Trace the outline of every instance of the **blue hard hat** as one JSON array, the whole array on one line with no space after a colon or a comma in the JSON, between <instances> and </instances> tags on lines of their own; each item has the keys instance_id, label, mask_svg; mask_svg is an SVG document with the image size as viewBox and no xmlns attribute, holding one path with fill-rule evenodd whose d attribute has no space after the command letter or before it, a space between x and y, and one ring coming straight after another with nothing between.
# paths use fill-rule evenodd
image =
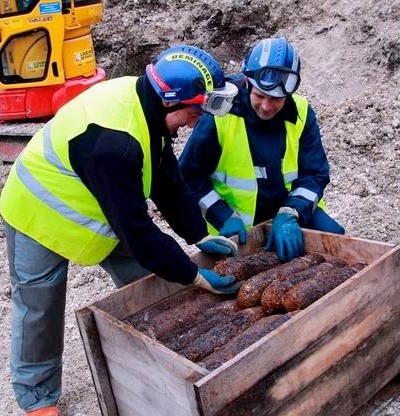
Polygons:
<instances>
[{"instance_id":1,"label":"blue hard hat","mask_svg":"<svg viewBox=\"0 0 400 416\"><path fill-rule=\"evenodd\" d=\"M291 95L298 89L300 82L300 58L295 48L283 37L264 39L260 41L251 48L242 63L242 71L247 77L250 83L264 94L275 97L285 97Z\"/></svg>"},{"instance_id":2,"label":"blue hard hat","mask_svg":"<svg viewBox=\"0 0 400 416\"><path fill-rule=\"evenodd\" d=\"M146 74L156 92L164 101L181 103L193 106L216 115L223 115L227 113L232 105L232 101L237 92L237 87L232 84L225 81L224 71L218 62L210 55L203 50L197 47L186 45L181 45L172 47L160 53L146 68Z\"/></svg>"}]
</instances>

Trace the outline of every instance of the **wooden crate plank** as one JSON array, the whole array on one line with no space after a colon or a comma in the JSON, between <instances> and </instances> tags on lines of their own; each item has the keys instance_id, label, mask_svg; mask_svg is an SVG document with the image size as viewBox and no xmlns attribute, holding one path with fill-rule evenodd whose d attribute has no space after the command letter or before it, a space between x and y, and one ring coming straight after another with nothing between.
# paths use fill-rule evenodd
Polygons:
<instances>
[{"instance_id":1,"label":"wooden crate plank","mask_svg":"<svg viewBox=\"0 0 400 416\"><path fill-rule=\"evenodd\" d=\"M296 416L300 415L315 416L349 416L377 391L400 370L399 342L400 338L400 333L397 329L395 337L391 334L398 324L398 316L382 326L354 351L344 356L338 361L326 372L293 395L283 396L284 389L283 384L287 384L285 390L292 390L290 383L297 384L295 377L299 375L299 371L306 360L319 346L319 342L286 363L276 371L271 373L238 398L230 402L222 409L213 415L218 416L246 416L250 415L269 416ZM279 389L280 396L276 394L276 383L282 383ZM391 341L382 343L382 337L389 337ZM308 378L301 373L302 381Z\"/></svg>"},{"instance_id":2,"label":"wooden crate plank","mask_svg":"<svg viewBox=\"0 0 400 416\"><path fill-rule=\"evenodd\" d=\"M389 321L395 316L399 319L399 310L393 298L393 293L397 293L400 288L400 248L396 247L387 252L379 261L372 264L299 314L273 332L262 339L230 361L196 383L204 415L213 415L225 407L232 400L238 397L255 385L263 378L309 347L334 328L344 324L358 311L364 308L379 295L381 304L390 306L383 311L387 316L380 318L384 321ZM367 325L364 330L368 329Z\"/></svg>"},{"instance_id":3,"label":"wooden crate plank","mask_svg":"<svg viewBox=\"0 0 400 416\"><path fill-rule=\"evenodd\" d=\"M400 347L399 314L393 319L386 323L374 333L353 352L345 356L330 369L290 400L285 401L283 408L265 414L272 416L296 416L300 413L309 415L322 416L328 415L333 416L351 415L363 404L378 391L400 371Z\"/></svg>"},{"instance_id":4,"label":"wooden crate plank","mask_svg":"<svg viewBox=\"0 0 400 416\"><path fill-rule=\"evenodd\" d=\"M388 252L393 248L393 244L378 242L375 241L352 237L351 235L340 235L324 232L303 229L303 231L305 242L305 248L307 252L319 253L341 258L348 261L361 261L369 264Z\"/></svg>"},{"instance_id":5,"label":"wooden crate plank","mask_svg":"<svg viewBox=\"0 0 400 416\"><path fill-rule=\"evenodd\" d=\"M323 336L313 346L309 346L305 351L306 353L291 362L291 364L285 370L285 375L282 374L275 382L273 387L269 394L277 400L283 400L296 394L303 389L313 380L315 380L325 373L338 362L342 360L355 351L376 332L387 324L387 317L391 316L390 306L380 308L375 302L371 302L366 308L358 310L350 319Z\"/></svg>"},{"instance_id":6,"label":"wooden crate plank","mask_svg":"<svg viewBox=\"0 0 400 416\"><path fill-rule=\"evenodd\" d=\"M305 242L305 251L311 253L311 252L325 254L329 256L338 257L350 261L362 261L369 264L386 253L393 248L393 244L380 242L358 238L348 235L341 235L330 233L311 230L302 228ZM239 245L239 250L241 254L248 254L253 253L256 249L265 245L266 237L268 235L271 225L269 221L258 225L248 230L248 240L247 244L243 246ZM236 241L238 238L231 238Z\"/></svg>"},{"instance_id":7,"label":"wooden crate plank","mask_svg":"<svg viewBox=\"0 0 400 416\"><path fill-rule=\"evenodd\" d=\"M178 416L191 414L191 411L185 407L179 408L179 401L176 401L177 398L165 396L165 390L157 390L156 395L154 389L143 388L143 384L136 381L138 380L132 380L132 373L122 366L114 367L116 363L110 363L113 367L110 371L111 374L118 374L118 380L111 376L110 380L115 392L115 399L118 404L118 408L119 416L128 416L149 414L149 409L153 409L150 415L165 416L169 416L171 411ZM171 406L171 400L173 400L173 406Z\"/></svg>"},{"instance_id":8,"label":"wooden crate plank","mask_svg":"<svg viewBox=\"0 0 400 416\"><path fill-rule=\"evenodd\" d=\"M75 312L80 333L83 343L87 359L92 376L101 412L103 416L116 416L118 415L114 398L110 383L104 356L102 352L100 339L98 334L93 312L90 307L86 307Z\"/></svg>"},{"instance_id":9,"label":"wooden crate plank","mask_svg":"<svg viewBox=\"0 0 400 416\"><path fill-rule=\"evenodd\" d=\"M246 245L242 245L238 244L239 252L241 255L252 254L258 249L265 246L266 242L266 236L270 228L270 221L263 223L249 229L247 236L247 241ZM238 236L230 238L236 242L238 242Z\"/></svg>"},{"instance_id":10,"label":"wooden crate plank","mask_svg":"<svg viewBox=\"0 0 400 416\"><path fill-rule=\"evenodd\" d=\"M198 414L196 396L190 379L203 376L208 372L195 364L178 355L150 338L140 333L130 326L110 316L97 308L93 307L102 347L106 360L114 395L118 397L125 393L118 390L121 383L128 385L134 378L136 382L135 387L131 392L131 414L147 416L157 413L158 401L162 391L163 401L172 414L185 416ZM155 397L151 403L142 402L141 395L143 391L147 391L147 397ZM141 403L141 408L136 407L135 404ZM119 380L118 383L113 384L113 380ZM122 365L125 371L120 371ZM123 411L129 412L129 408Z\"/></svg>"},{"instance_id":11,"label":"wooden crate plank","mask_svg":"<svg viewBox=\"0 0 400 416\"><path fill-rule=\"evenodd\" d=\"M157 302L162 299L168 297L174 293L184 288L184 286L164 280L153 274L136 281L113 292L109 295L92 305L106 312L117 319L124 319L147 306Z\"/></svg>"},{"instance_id":12,"label":"wooden crate plank","mask_svg":"<svg viewBox=\"0 0 400 416\"><path fill-rule=\"evenodd\" d=\"M367 415L376 416L381 416L396 415L400 414L400 374L397 374L394 378L366 403L365 403L351 416L363 416Z\"/></svg>"}]
</instances>

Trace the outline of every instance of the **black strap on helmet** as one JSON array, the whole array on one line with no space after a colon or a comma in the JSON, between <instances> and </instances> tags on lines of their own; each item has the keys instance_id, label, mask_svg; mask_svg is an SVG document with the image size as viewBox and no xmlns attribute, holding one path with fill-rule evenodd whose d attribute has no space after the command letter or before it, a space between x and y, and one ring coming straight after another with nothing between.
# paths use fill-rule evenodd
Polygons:
<instances>
[{"instance_id":1,"label":"black strap on helmet","mask_svg":"<svg viewBox=\"0 0 400 416\"><path fill-rule=\"evenodd\" d=\"M165 107L165 113L167 114L172 113L176 111L180 110L184 108L188 108L190 106L187 104L183 104L185 103L178 102L178 103L174 105L169 107Z\"/></svg>"}]
</instances>

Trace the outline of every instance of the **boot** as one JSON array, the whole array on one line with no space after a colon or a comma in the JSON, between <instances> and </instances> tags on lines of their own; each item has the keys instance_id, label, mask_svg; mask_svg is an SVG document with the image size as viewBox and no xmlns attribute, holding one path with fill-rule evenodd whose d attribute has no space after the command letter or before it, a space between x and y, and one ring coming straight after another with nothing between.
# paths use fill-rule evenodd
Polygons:
<instances>
[{"instance_id":1,"label":"boot","mask_svg":"<svg viewBox=\"0 0 400 416\"><path fill-rule=\"evenodd\" d=\"M61 410L60 410L58 406L47 406L35 410L26 412L24 416L62 416Z\"/></svg>"}]
</instances>

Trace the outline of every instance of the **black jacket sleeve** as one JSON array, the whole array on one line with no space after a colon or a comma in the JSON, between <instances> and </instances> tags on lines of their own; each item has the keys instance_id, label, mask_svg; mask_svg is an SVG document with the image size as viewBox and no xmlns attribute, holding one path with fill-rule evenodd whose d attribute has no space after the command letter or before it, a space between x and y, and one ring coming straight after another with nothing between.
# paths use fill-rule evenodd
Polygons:
<instances>
[{"instance_id":1,"label":"black jacket sleeve","mask_svg":"<svg viewBox=\"0 0 400 416\"><path fill-rule=\"evenodd\" d=\"M107 129L94 125L90 125L86 132L70 141L69 150L72 167L97 200L109 223L116 234L125 247L133 253L141 265L167 280L188 284L194 280L198 269L173 238L160 230L152 221L148 214L146 200L143 192L142 173L143 155L139 143L126 133Z\"/></svg>"},{"instance_id":2,"label":"black jacket sleeve","mask_svg":"<svg viewBox=\"0 0 400 416\"><path fill-rule=\"evenodd\" d=\"M180 236L185 239L188 244L193 244L199 241L208 234L205 221L202 216L200 208L191 191L184 181L181 174L176 157L173 152L171 144L168 142L163 147L158 174L154 178L152 187L151 198L173 230Z\"/></svg>"}]
</instances>

